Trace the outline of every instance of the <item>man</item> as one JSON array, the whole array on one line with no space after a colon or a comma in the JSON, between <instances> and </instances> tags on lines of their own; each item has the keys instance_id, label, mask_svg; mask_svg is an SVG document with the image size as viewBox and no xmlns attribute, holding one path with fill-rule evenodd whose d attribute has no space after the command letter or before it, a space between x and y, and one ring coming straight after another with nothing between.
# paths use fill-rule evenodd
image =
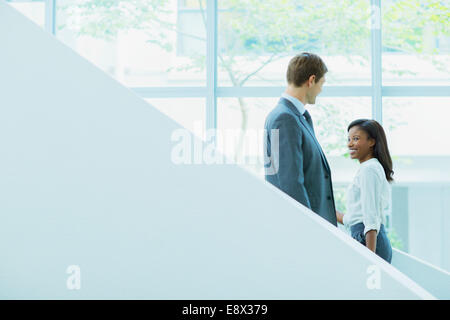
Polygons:
<instances>
[{"instance_id":1,"label":"man","mask_svg":"<svg viewBox=\"0 0 450 320\"><path fill-rule=\"evenodd\" d=\"M324 153L315 135L313 123L309 112L305 109L305 105L315 103L316 96L321 92L327 68L319 56L309 53L303 53L291 59L287 72L287 79L288 85L277 105L266 118L265 127L265 176L266 180L337 227L335 208L330 169Z\"/></svg>"}]
</instances>

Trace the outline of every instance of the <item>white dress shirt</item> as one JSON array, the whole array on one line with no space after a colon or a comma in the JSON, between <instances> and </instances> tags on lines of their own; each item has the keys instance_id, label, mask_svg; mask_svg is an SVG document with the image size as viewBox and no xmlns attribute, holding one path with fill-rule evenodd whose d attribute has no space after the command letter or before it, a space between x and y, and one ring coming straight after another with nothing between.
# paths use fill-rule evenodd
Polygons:
<instances>
[{"instance_id":1,"label":"white dress shirt","mask_svg":"<svg viewBox=\"0 0 450 320\"><path fill-rule=\"evenodd\" d=\"M348 227L361 222L365 225L364 234L371 230L376 230L378 235L381 224L386 224L386 215L389 215L392 207L391 200L391 187L386 178L384 170L381 164L375 157L362 163L353 181L347 189L347 212L343 218L344 225Z\"/></svg>"},{"instance_id":2,"label":"white dress shirt","mask_svg":"<svg viewBox=\"0 0 450 320\"><path fill-rule=\"evenodd\" d=\"M302 102L296 98L286 93L282 93L282 97L288 100L297 108L300 113L300 114L304 116L305 110L306 110Z\"/></svg>"}]
</instances>

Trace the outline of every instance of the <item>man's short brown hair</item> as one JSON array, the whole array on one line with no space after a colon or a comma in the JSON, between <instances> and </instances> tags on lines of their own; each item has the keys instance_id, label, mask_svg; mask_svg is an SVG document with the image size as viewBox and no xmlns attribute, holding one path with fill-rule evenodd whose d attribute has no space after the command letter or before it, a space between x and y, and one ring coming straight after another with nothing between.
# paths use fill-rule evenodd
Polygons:
<instances>
[{"instance_id":1,"label":"man's short brown hair","mask_svg":"<svg viewBox=\"0 0 450 320\"><path fill-rule=\"evenodd\" d=\"M290 60L287 71L287 80L288 84L292 84L299 88L303 84L313 75L315 75L315 81L318 82L324 75L328 70L325 64L319 56L311 53L304 52L298 55L297 55Z\"/></svg>"}]
</instances>

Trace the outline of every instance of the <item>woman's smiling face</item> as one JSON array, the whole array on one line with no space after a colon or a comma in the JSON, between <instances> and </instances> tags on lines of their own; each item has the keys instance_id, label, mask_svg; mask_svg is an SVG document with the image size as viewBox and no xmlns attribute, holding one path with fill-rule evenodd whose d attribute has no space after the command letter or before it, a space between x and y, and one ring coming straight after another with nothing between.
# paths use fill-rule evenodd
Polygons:
<instances>
[{"instance_id":1,"label":"woman's smiling face","mask_svg":"<svg viewBox=\"0 0 450 320\"><path fill-rule=\"evenodd\" d=\"M361 130L357 125L349 129L348 136L348 146L350 153L350 157L353 159L358 159L360 163L370 159L373 157L373 147L375 144L375 140L369 137L367 133L363 130Z\"/></svg>"}]
</instances>

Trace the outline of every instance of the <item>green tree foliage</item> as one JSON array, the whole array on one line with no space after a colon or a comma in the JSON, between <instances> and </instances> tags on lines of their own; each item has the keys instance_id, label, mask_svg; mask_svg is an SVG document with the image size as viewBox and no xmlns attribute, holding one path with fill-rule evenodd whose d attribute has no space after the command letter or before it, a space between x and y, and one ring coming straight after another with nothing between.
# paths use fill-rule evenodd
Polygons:
<instances>
[{"instance_id":1,"label":"green tree foliage","mask_svg":"<svg viewBox=\"0 0 450 320\"><path fill-rule=\"evenodd\" d=\"M401 250L403 249L403 242L397 233L394 228L391 228L387 235L391 243L391 246L394 248Z\"/></svg>"},{"instance_id":2,"label":"green tree foliage","mask_svg":"<svg viewBox=\"0 0 450 320\"><path fill-rule=\"evenodd\" d=\"M426 32L430 31L434 37L443 36L450 36L450 4L448 1L430 0L425 1L421 0L388 0L383 3L383 46L387 49L400 52L414 54L427 53L426 43L423 41ZM428 53L438 53L438 48L433 48L433 51Z\"/></svg>"}]
</instances>

